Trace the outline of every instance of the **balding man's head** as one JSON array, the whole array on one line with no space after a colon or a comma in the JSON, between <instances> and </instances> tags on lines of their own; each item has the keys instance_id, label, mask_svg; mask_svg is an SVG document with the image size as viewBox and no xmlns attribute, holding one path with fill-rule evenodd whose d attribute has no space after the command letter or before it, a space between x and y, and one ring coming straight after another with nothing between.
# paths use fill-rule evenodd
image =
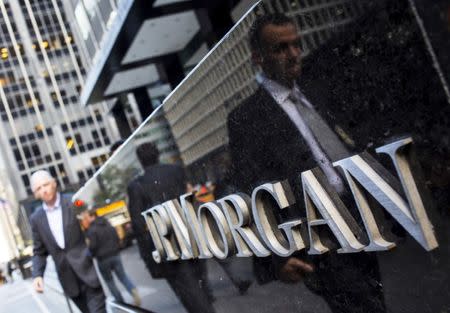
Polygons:
<instances>
[{"instance_id":1,"label":"balding man's head","mask_svg":"<svg viewBox=\"0 0 450 313\"><path fill-rule=\"evenodd\" d=\"M48 204L53 205L54 201L56 200L57 186L56 180L52 177L50 173L44 170L39 170L32 174L30 181L31 188L36 198L41 200Z\"/></svg>"},{"instance_id":2,"label":"balding man's head","mask_svg":"<svg viewBox=\"0 0 450 313\"><path fill-rule=\"evenodd\" d=\"M30 182L32 191L35 192L40 183L48 181L53 181L55 180L48 171L42 170L38 170L31 175Z\"/></svg>"}]
</instances>

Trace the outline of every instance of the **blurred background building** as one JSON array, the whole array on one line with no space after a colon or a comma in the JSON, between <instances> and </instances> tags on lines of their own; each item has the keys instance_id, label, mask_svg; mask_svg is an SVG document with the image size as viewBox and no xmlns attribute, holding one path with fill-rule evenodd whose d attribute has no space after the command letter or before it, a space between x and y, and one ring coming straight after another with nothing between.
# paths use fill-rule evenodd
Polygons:
<instances>
[{"instance_id":1,"label":"blurred background building","mask_svg":"<svg viewBox=\"0 0 450 313\"><path fill-rule=\"evenodd\" d=\"M112 118L107 115L108 105L104 102L84 109L80 109L79 94L85 81L86 69L80 46L75 40L61 1L57 0L38 1L34 0L6 1L2 0L0 4L0 49L1 53L0 68L0 134L1 151L8 165L5 169L19 200L30 198L31 194L29 179L33 172L40 169L48 169L57 179L60 186L63 190L75 189L80 183L92 175L107 158L110 144L120 137Z\"/></svg>"},{"instance_id":2,"label":"blurred background building","mask_svg":"<svg viewBox=\"0 0 450 313\"><path fill-rule=\"evenodd\" d=\"M87 105L110 99L113 103L111 111L121 132L126 131L126 115L130 107L136 108L141 118L148 116L202 59L208 52L231 28L234 24L256 1L204 1L200 0L188 1L159 0L155 1L146 1L142 0L113 2L108 0L95 1L100 9L86 6L86 1L66 1L70 7L66 10L73 13L76 40L86 42L87 52L92 63L81 97L81 104ZM181 134L173 132L174 119L169 120L165 110L157 113L144 127L150 129L159 129L152 134L160 134L159 138L145 136L150 132L144 131L140 133L140 141L155 141L161 153L162 161L181 161L186 163L183 152L180 157L178 140ZM131 163L124 160L121 164Z\"/></svg>"},{"instance_id":3,"label":"blurred background building","mask_svg":"<svg viewBox=\"0 0 450 313\"><path fill-rule=\"evenodd\" d=\"M27 243L25 240L30 237L30 231L26 216L23 211L23 207L19 208L15 193L12 185L7 175L6 168L5 170L6 165L1 155L0 156L0 264L15 258L19 257L21 251L23 251Z\"/></svg>"}]
</instances>

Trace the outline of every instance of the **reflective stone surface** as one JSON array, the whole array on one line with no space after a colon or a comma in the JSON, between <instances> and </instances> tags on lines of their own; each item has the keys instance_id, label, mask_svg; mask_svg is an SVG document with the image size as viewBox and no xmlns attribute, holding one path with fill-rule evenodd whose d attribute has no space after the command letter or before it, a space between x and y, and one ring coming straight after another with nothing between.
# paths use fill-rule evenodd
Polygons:
<instances>
[{"instance_id":1,"label":"reflective stone surface","mask_svg":"<svg viewBox=\"0 0 450 313\"><path fill-rule=\"evenodd\" d=\"M448 1L280 1L262 1L251 10L164 101L161 105L74 197L84 201L89 208L103 210L117 225L129 217L139 253L127 253L125 263L143 285L138 288L156 290L143 295L142 308L160 312L449 312L449 165L450 96L448 82L450 67L448 56L450 17ZM125 200L126 207L120 212L107 206Z\"/></svg>"}]
</instances>

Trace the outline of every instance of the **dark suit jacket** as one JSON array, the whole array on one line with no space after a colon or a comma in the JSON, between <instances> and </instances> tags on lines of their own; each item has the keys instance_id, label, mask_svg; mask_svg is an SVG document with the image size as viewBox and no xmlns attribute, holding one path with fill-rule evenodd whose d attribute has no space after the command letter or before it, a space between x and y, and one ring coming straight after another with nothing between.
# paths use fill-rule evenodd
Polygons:
<instances>
[{"instance_id":1,"label":"dark suit jacket","mask_svg":"<svg viewBox=\"0 0 450 313\"><path fill-rule=\"evenodd\" d=\"M142 217L141 212L155 205L163 203L165 201L177 198L186 192L186 178L183 168L177 165L163 164L158 164L153 166L145 168L144 174L138 177L130 183L128 187L129 205L128 204L133 229L139 246L140 254L153 277L156 278L170 274L175 262L157 264L153 259L152 252L155 248L150 235L147 229L144 218Z\"/></svg>"},{"instance_id":2,"label":"dark suit jacket","mask_svg":"<svg viewBox=\"0 0 450 313\"><path fill-rule=\"evenodd\" d=\"M264 88L260 87L256 92L231 112L228 118L229 145L235 177L234 185L244 192L249 192L259 184L270 181L288 179L292 182L296 181L301 172L316 167L316 163L307 144L295 125L289 117ZM315 109L333 130L339 129L338 136L351 155L353 151L364 148L363 144L357 142L349 136L349 132L345 130L345 125L337 123L339 115L334 113L334 102L329 98L327 93L314 91L321 89L321 83L319 82L314 85L308 86L308 90L301 89L309 101L314 105Z\"/></svg>"},{"instance_id":3,"label":"dark suit jacket","mask_svg":"<svg viewBox=\"0 0 450 313\"><path fill-rule=\"evenodd\" d=\"M46 214L42 207L38 208L30 217L33 239L33 277L43 276L46 265L46 259L48 255L52 256L54 260L58 276L65 293L70 297L74 297L79 294L81 285L79 285L84 283L91 287L96 288L100 285L91 257L89 255L83 234L75 214L72 209L72 204L69 195L61 195L61 204L63 221L65 248L61 249L57 244L50 228Z\"/></svg>"},{"instance_id":4,"label":"dark suit jacket","mask_svg":"<svg viewBox=\"0 0 450 313\"><path fill-rule=\"evenodd\" d=\"M138 244L140 254L153 278L165 278L173 290L180 301L188 312L215 312L212 303L211 297L205 288L198 288L198 282L206 280L205 267L205 260L193 259L195 260L185 260L157 263L153 260L152 253L155 248L144 219L140 212L169 200L176 199L186 192L186 179L184 171L182 167L177 165L163 164L158 164L145 168L144 174L138 177L129 184L128 188L129 202L128 206L133 228Z\"/></svg>"},{"instance_id":5,"label":"dark suit jacket","mask_svg":"<svg viewBox=\"0 0 450 313\"><path fill-rule=\"evenodd\" d=\"M89 241L89 249L92 255L100 261L104 259L112 256L119 255L120 251L120 240L117 233L116 229L111 225L107 219L99 215L90 225L85 234Z\"/></svg>"}]
</instances>

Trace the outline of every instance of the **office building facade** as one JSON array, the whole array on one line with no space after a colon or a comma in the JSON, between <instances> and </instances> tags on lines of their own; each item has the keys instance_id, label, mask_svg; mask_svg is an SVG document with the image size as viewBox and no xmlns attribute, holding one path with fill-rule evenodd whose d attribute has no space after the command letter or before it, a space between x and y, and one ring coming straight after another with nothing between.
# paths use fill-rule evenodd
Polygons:
<instances>
[{"instance_id":1,"label":"office building facade","mask_svg":"<svg viewBox=\"0 0 450 313\"><path fill-rule=\"evenodd\" d=\"M0 21L1 25L0 46L1 51L0 70L0 85L1 105L0 109L1 151L7 163L8 174L20 201L31 195L29 180L31 174L38 169L47 169L56 177L61 188L65 190L84 181L94 173L107 158L110 144L118 139L119 135L114 122L107 114L109 104L103 103L83 109L79 104L79 95L85 81L86 69L89 65L83 55L83 43L77 43L70 25L62 1L58 0L37 1L33 0L9 1L2 0L0 4Z\"/></svg>"}]
</instances>

